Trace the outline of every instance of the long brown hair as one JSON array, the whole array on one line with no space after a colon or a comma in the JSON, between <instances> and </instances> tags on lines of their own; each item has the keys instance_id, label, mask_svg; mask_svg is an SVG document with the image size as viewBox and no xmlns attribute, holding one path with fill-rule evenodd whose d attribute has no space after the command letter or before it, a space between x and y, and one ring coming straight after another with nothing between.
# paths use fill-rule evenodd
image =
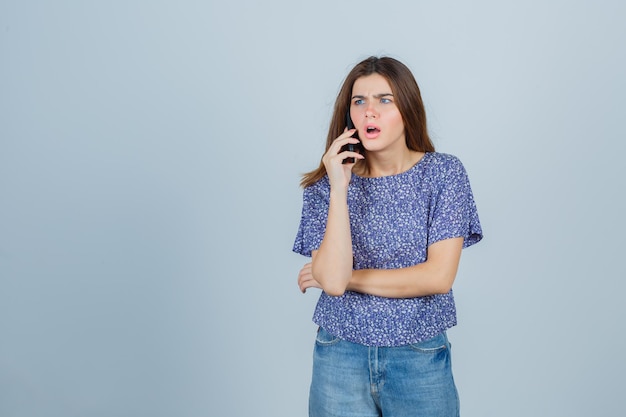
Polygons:
<instances>
[{"instance_id":1,"label":"long brown hair","mask_svg":"<svg viewBox=\"0 0 626 417\"><path fill-rule=\"evenodd\" d=\"M402 62L390 57L378 57L372 56L358 63L347 76L336 99L327 137L325 152L329 149L333 141L342 134L346 125L346 114L350 105L353 85L357 79L376 73L384 77L389 83L404 124L406 144L409 149L421 152L434 152L434 147L428 134L425 111L418 85L410 70ZM318 168L303 175L301 182L301 187L308 187L326 175L325 165L321 162Z\"/></svg>"}]
</instances>

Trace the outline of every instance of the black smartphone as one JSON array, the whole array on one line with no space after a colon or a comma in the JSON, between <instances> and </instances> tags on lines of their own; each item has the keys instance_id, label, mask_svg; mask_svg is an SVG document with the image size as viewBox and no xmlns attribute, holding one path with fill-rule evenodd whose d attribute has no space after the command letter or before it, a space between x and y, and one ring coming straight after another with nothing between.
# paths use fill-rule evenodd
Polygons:
<instances>
[{"instance_id":1,"label":"black smartphone","mask_svg":"<svg viewBox=\"0 0 626 417\"><path fill-rule=\"evenodd\" d=\"M361 153L361 143L355 144L350 143L343 146L341 149L342 153L344 151L358 152ZM346 126L349 130L355 128L354 124L351 119L349 109L346 113ZM342 161L343 164L350 163L355 163L355 157L348 157ZM358 132L353 132L355 133L351 137L359 139Z\"/></svg>"}]
</instances>

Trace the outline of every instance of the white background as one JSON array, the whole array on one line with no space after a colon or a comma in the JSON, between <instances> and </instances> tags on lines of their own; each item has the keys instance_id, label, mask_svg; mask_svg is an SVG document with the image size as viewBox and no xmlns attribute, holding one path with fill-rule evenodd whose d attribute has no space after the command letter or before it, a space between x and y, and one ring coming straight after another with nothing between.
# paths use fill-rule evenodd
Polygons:
<instances>
[{"instance_id":1,"label":"white background","mask_svg":"<svg viewBox=\"0 0 626 417\"><path fill-rule=\"evenodd\" d=\"M314 332L311 316L318 292L298 293L295 275L306 259L290 252L302 209L299 175L316 167L322 154L332 103L349 68L369 55L391 55L409 65L420 84L436 149L459 156L469 172L485 235L483 242L465 251L455 287L460 325L449 333L453 345L455 374L464 417L625 416L623 391L626 386L624 280L624 144L626 7L622 1L308 1L1 1L0 6L0 413L3 417L146 416L305 416Z\"/></svg>"}]
</instances>

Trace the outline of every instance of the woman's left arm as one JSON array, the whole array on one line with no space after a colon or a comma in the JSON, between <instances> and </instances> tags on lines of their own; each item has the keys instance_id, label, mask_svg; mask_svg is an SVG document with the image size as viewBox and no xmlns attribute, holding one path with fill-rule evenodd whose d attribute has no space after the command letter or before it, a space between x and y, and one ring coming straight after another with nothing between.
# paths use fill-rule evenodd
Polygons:
<instances>
[{"instance_id":1,"label":"woman's left arm","mask_svg":"<svg viewBox=\"0 0 626 417\"><path fill-rule=\"evenodd\" d=\"M427 248L427 261L410 267L395 269L363 269L353 271L347 290L389 298L409 298L448 293L452 287L457 272L463 246L463 237L445 239L434 243Z\"/></svg>"}]
</instances>

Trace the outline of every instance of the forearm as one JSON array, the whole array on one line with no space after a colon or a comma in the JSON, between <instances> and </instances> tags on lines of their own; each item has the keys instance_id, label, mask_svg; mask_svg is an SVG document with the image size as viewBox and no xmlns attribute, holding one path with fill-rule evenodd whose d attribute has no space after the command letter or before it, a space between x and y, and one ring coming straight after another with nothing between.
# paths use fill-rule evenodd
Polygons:
<instances>
[{"instance_id":1,"label":"forearm","mask_svg":"<svg viewBox=\"0 0 626 417\"><path fill-rule=\"evenodd\" d=\"M446 284L452 280L439 278L423 264L419 264L411 267L396 269L366 269L353 271L352 278L348 284L347 289L352 291L384 297L393 298L410 298L450 292L451 285Z\"/></svg>"},{"instance_id":2,"label":"forearm","mask_svg":"<svg viewBox=\"0 0 626 417\"><path fill-rule=\"evenodd\" d=\"M339 296L344 293L352 277L353 265L352 243L347 198L347 190L331 191L325 235L318 251L314 254L312 264L312 274L315 279L329 295Z\"/></svg>"},{"instance_id":3,"label":"forearm","mask_svg":"<svg viewBox=\"0 0 626 417\"><path fill-rule=\"evenodd\" d=\"M455 238L435 243L429 248L427 261L410 267L395 269L371 269L355 270L348 284L347 289L352 291L390 298L409 298L448 293L452 287L458 268L463 240L462 238Z\"/></svg>"}]
</instances>

